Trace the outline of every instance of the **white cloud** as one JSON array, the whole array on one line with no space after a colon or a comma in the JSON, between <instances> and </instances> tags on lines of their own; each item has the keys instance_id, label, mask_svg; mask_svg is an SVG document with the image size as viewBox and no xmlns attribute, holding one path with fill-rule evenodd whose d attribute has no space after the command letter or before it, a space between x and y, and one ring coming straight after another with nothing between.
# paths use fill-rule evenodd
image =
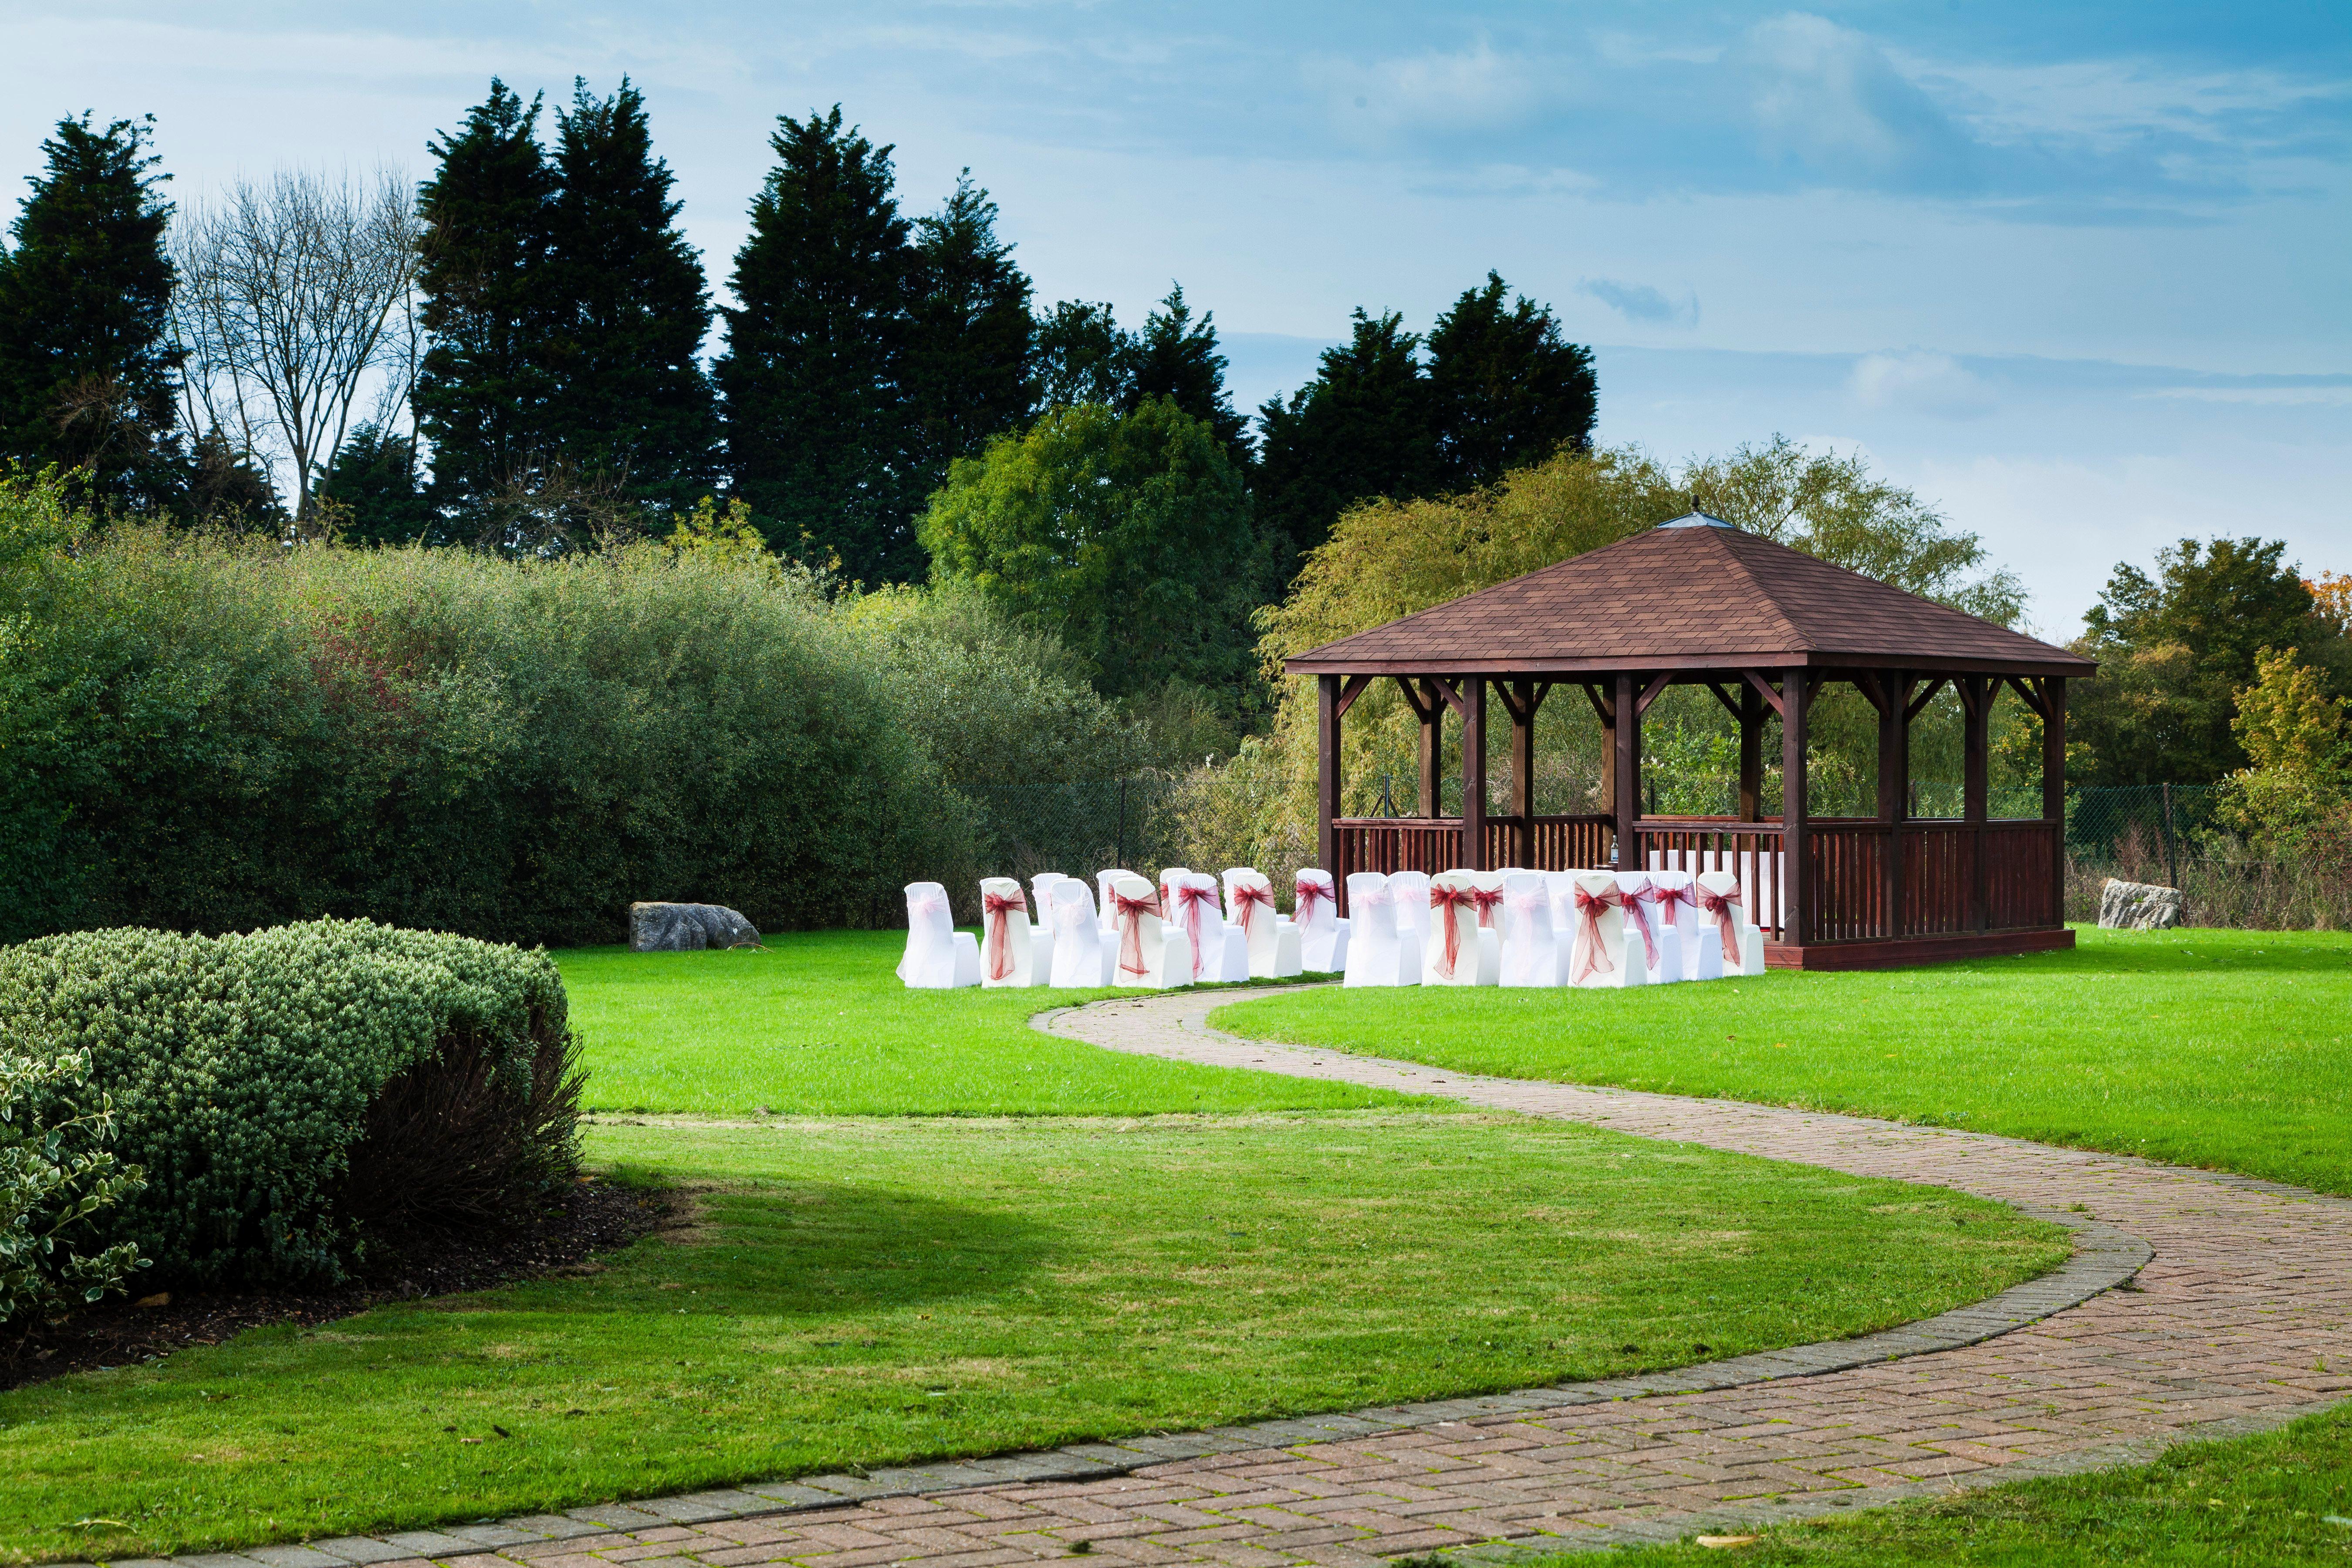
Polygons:
<instances>
[{"instance_id":1,"label":"white cloud","mask_svg":"<svg viewBox=\"0 0 2352 1568\"><path fill-rule=\"evenodd\" d=\"M1870 353L1856 361L1848 381L1849 393L1857 403L1870 410L1923 415L1949 419L1979 418L1994 411L1997 402L1990 388L1948 354L1917 351Z\"/></svg>"},{"instance_id":2,"label":"white cloud","mask_svg":"<svg viewBox=\"0 0 2352 1568\"><path fill-rule=\"evenodd\" d=\"M1520 125L1542 105L1545 95L1531 60L1498 53L1484 39L1460 51L1432 51L1363 64L1325 57L1309 59L1303 68L1308 85L1325 97L1333 123L1348 141L1377 145L1416 135L1493 132Z\"/></svg>"},{"instance_id":3,"label":"white cloud","mask_svg":"<svg viewBox=\"0 0 2352 1568\"><path fill-rule=\"evenodd\" d=\"M1680 325L1695 325L1700 314L1696 294L1687 291L1680 301L1671 299L1654 286L1603 279L1586 279L1578 285L1580 291L1598 300L1628 321Z\"/></svg>"},{"instance_id":4,"label":"white cloud","mask_svg":"<svg viewBox=\"0 0 2352 1568\"><path fill-rule=\"evenodd\" d=\"M1969 140L1870 37L1816 16L1793 12L1750 27L1733 58L1746 79L1751 110L1768 151L1822 174L1862 184L1950 186L1971 183L1973 157Z\"/></svg>"}]
</instances>

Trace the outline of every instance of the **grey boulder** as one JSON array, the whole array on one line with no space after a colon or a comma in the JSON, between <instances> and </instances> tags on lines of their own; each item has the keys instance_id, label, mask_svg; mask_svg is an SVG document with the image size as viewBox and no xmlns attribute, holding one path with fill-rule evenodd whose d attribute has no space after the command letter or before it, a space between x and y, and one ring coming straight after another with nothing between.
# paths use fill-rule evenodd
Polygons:
<instances>
[{"instance_id":1,"label":"grey boulder","mask_svg":"<svg viewBox=\"0 0 2352 1568\"><path fill-rule=\"evenodd\" d=\"M2183 923L2183 895L2176 889L2157 885L2133 883L2109 878L2104 884L2098 925L2104 929L2154 930L2175 928Z\"/></svg>"},{"instance_id":2,"label":"grey boulder","mask_svg":"<svg viewBox=\"0 0 2352 1568\"><path fill-rule=\"evenodd\" d=\"M759 945L761 936L756 928L740 912L723 906L694 903L635 902L630 905L630 949L635 952L671 952Z\"/></svg>"}]
</instances>

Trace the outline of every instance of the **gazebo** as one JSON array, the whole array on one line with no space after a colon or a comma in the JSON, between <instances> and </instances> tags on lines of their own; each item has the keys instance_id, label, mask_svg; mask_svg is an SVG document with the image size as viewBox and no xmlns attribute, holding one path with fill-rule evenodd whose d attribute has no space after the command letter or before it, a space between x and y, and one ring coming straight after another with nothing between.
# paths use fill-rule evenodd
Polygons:
<instances>
[{"instance_id":1,"label":"gazebo","mask_svg":"<svg viewBox=\"0 0 2352 1568\"><path fill-rule=\"evenodd\" d=\"M1696 511L1598 550L1316 648L1286 662L1318 680L1318 858L1344 889L1348 874L1369 870L1693 867L1738 870L1774 967L1870 968L2073 946L2063 919L2065 681L2095 675L2093 661L1786 547ZM1642 812L1641 719L1672 684L1705 685L1739 722L1738 816L1661 816ZM1393 679L1420 722L1420 817L1340 816L1340 728L1350 704L1381 678ZM1834 680L1854 685L1878 713L1876 816L1819 817L1807 814L1807 715L1821 687ZM1538 707L1560 686L1581 689L1608 739L1606 812L1541 817L1533 813L1534 725ZM2041 816L1988 817L1989 715L2005 687L2044 720ZM1964 712L1963 808L1958 819L1910 816L1910 725L1946 684L1956 689ZM1509 814L1487 813L1487 693L1490 686L1509 719ZM1449 709L1463 726L1463 816L1437 816L1443 725ZM1767 710L1782 719L1783 809L1777 821L1761 820L1762 742Z\"/></svg>"}]
</instances>

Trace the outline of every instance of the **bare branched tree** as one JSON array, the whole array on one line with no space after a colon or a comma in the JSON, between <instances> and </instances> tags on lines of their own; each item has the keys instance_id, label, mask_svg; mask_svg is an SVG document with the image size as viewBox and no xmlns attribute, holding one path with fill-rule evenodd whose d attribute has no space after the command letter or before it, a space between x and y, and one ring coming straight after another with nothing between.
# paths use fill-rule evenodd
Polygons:
<instances>
[{"instance_id":1,"label":"bare branched tree","mask_svg":"<svg viewBox=\"0 0 2352 1568\"><path fill-rule=\"evenodd\" d=\"M190 209L174 227L173 252L182 278L174 307L181 342L190 353L184 380L191 427L217 430L257 456L282 457L291 469L293 511L298 522L310 514L314 481L349 431L355 405L380 371L379 414L395 418L414 377L413 298L420 228L408 180L393 171L336 181L315 172L280 170L267 184L240 180L216 203Z\"/></svg>"}]
</instances>

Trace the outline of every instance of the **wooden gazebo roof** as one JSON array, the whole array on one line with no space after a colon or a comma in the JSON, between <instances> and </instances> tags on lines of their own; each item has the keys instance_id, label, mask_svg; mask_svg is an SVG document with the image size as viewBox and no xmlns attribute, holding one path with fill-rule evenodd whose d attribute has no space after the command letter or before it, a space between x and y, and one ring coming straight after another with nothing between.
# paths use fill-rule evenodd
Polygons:
<instances>
[{"instance_id":1,"label":"wooden gazebo roof","mask_svg":"<svg viewBox=\"0 0 2352 1568\"><path fill-rule=\"evenodd\" d=\"M1999 676L2087 677L2096 666L2079 656L1696 512L1607 546L1310 650L1286 662L1291 673L1351 675L1454 674L1568 674L1641 668L1648 670L1885 667Z\"/></svg>"}]
</instances>

